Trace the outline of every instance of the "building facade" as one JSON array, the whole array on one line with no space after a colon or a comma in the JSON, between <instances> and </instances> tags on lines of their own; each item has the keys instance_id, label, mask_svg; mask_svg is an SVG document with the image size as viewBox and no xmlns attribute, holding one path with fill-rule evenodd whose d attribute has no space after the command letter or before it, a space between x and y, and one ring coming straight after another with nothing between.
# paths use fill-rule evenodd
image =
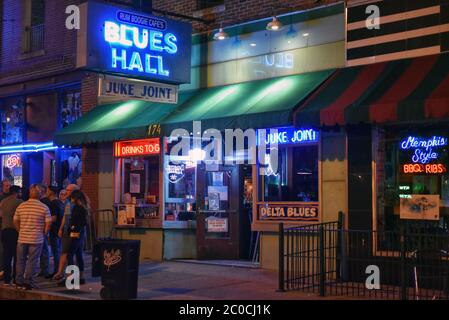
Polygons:
<instances>
[{"instance_id":1,"label":"building facade","mask_svg":"<svg viewBox=\"0 0 449 320\"><path fill-rule=\"evenodd\" d=\"M337 220L340 211L344 213L347 227L375 230L394 228L400 220L400 200L411 194L439 195L440 216L444 219L447 199L446 177L447 139L442 125L434 122L447 118L446 88L447 6L444 1L402 1L399 7L385 1L322 1L152 1L153 15L164 18L167 11L176 13L171 19L192 23L190 80L172 88L173 83L162 82L166 87L155 85L152 90L165 98L166 90L178 90L176 102L164 103L125 98L123 90L110 95L100 93L116 81L122 85L147 78L122 72L140 66L137 55L125 48L114 52L116 66L122 66L121 80L116 80L104 70L80 66L80 60L89 61L79 38L103 41L104 30L82 25L81 31L65 29L65 7L82 2L24 0L3 2L2 12L0 100L2 111L2 176L24 186L37 181L62 186L68 183L78 183L90 198L93 210L112 210L120 222L116 229L118 237L142 240L141 259L236 259L259 260L262 268L278 268L278 230L281 222L288 226ZM209 128L225 136L227 129L255 130L254 147L262 141L277 145L279 166L277 172L249 161L249 153L229 154L230 164L202 163L204 155L193 150L188 159L172 157L171 151L176 141L169 140L174 129L181 129L202 147ZM134 17L147 18L150 8L130 1L103 1L108 5ZM417 152L424 157L428 152L418 146L434 137L436 150L422 162L413 160ZM380 20L370 19L365 10L372 3L380 8ZM279 31L266 29L274 15L282 25ZM222 42L213 38L221 26L227 35ZM109 17L103 21L113 27L125 22ZM381 28L366 26L377 21ZM123 53L134 58L125 62ZM161 63L155 73L165 70ZM196 127L193 121L201 121L201 127Z\"/></svg>"}]
</instances>

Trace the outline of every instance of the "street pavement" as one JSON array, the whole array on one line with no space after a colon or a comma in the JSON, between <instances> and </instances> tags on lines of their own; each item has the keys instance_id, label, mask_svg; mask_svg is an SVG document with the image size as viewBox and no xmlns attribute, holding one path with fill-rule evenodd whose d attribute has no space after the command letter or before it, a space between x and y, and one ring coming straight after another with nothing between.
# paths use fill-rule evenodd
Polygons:
<instances>
[{"instance_id":1,"label":"street pavement","mask_svg":"<svg viewBox=\"0 0 449 320\"><path fill-rule=\"evenodd\" d=\"M208 300L212 299L225 300L308 300L320 298L315 294L309 294L298 292L277 292L277 272L255 268L250 268L201 264L189 262L167 261L161 262L145 261L140 263L138 290L138 299L187 300ZM24 291L10 288L0 287L0 299L25 299L54 300L65 299L101 299L99 293L101 289L100 278L91 278L90 263L86 263L89 267L86 271L86 284L81 286L80 290L71 291L63 287L58 287L54 281L39 278L38 282L39 290ZM85 261L91 262L90 255Z\"/></svg>"}]
</instances>

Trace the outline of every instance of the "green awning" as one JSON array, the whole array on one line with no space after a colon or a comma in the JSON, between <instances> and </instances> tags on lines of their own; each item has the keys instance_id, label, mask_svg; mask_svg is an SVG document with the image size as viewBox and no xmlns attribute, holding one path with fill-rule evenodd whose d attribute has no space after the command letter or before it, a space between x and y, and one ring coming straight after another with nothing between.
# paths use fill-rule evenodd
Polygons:
<instances>
[{"instance_id":1,"label":"green awning","mask_svg":"<svg viewBox=\"0 0 449 320\"><path fill-rule=\"evenodd\" d=\"M101 105L94 108L72 124L56 133L54 142L58 145L78 145L119 140L143 138L148 136L148 127L153 124L160 124L161 120L180 105L194 95L198 91L194 90L193 91L185 92L178 94L178 104L158 103L135 100L111 104Z\"/></svg>"},{"instance_id":2,"label":"green awning","mask_svg":"<svg viewBox=\"0 0 449 320\"><path fill-rule=\"evenodd\" d=\"M233 129L262 128L288 126L293 124L292 115L294 108L312 92L334 72L334 69L322 71L242 83L203 89L177 108L162 121L163 134L169 134L173 129L182 128L189 130L192 128L192 121L201 121L202 129L214 128L220 130L229 128Z\"/></svg>"},{"instance_id":3,"label":"green awning","mask_svg":"<svg viewBox=\"0 0 449 320\"><path fill-rule=\"evenodd\" d=\"M183 128L188 130L192 129L192 121L202 121L203 128L232 129L262 128L288 126L293 124L292 114L295 107L332 74L334 70L316 72L255 81L179 93L178 104L156 103L134 100L112 104L99 105L69 126L60 130L55 136L55 144L60 145L78 145L102 142L144 138L148 136L148 127L153 124L161 124L164 135L169 135L172 129Z\"/></svg>"}]
</instances>

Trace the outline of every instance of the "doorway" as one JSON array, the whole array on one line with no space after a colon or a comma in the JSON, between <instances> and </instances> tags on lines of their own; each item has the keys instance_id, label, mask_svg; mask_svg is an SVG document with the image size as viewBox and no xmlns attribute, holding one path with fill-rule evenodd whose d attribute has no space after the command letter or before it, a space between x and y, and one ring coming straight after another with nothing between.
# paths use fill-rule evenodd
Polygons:
<instances>
[{"instance_id":1,"label":"doorway","mask_svg":"<svg viewBox=\"0 0 449 320\"><path fill-rule=\"evenodd\" d=\"M229 166L219 165L213 167L203 164L199 164L198 168L197 189L197 257L201 260L249 260L251 255L251 247L252 189L252 166L234 165Z\"/></svg>"}]
</instances>

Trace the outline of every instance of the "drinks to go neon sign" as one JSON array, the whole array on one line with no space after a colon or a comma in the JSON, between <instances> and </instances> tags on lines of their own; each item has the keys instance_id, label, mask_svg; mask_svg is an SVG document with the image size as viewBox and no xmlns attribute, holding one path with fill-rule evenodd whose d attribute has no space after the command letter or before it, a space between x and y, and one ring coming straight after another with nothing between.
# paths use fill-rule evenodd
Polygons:
<instances>
[{"instance_id":1,"label":"drinks to go neon sign","mask_svg":"<svg viewBox=\"0 0 449 320\"><path fill-rule=\"evenodd\" d=\"M438 159L439 157L439 148L443 147L448 145L448 139L444 137L438 136L434 136L430 138L426 138L410 136L400 142L400 148L403 150L412 150L411 161L414 163L426 164Z\"/></svg>"},{"instance_id":2,"label":"drinks to go neon sign","mask_svg":"<svg viewBox=\"0 0 449 320\"><path fill-rule=\"evenodd\" d=\"M159 138L154 138L150 139L146 139L126 141L115 142L114 153L115 157L127 157L136 156L155 155L159 155L160 149Z\"/></svg>"}]
</instances>

